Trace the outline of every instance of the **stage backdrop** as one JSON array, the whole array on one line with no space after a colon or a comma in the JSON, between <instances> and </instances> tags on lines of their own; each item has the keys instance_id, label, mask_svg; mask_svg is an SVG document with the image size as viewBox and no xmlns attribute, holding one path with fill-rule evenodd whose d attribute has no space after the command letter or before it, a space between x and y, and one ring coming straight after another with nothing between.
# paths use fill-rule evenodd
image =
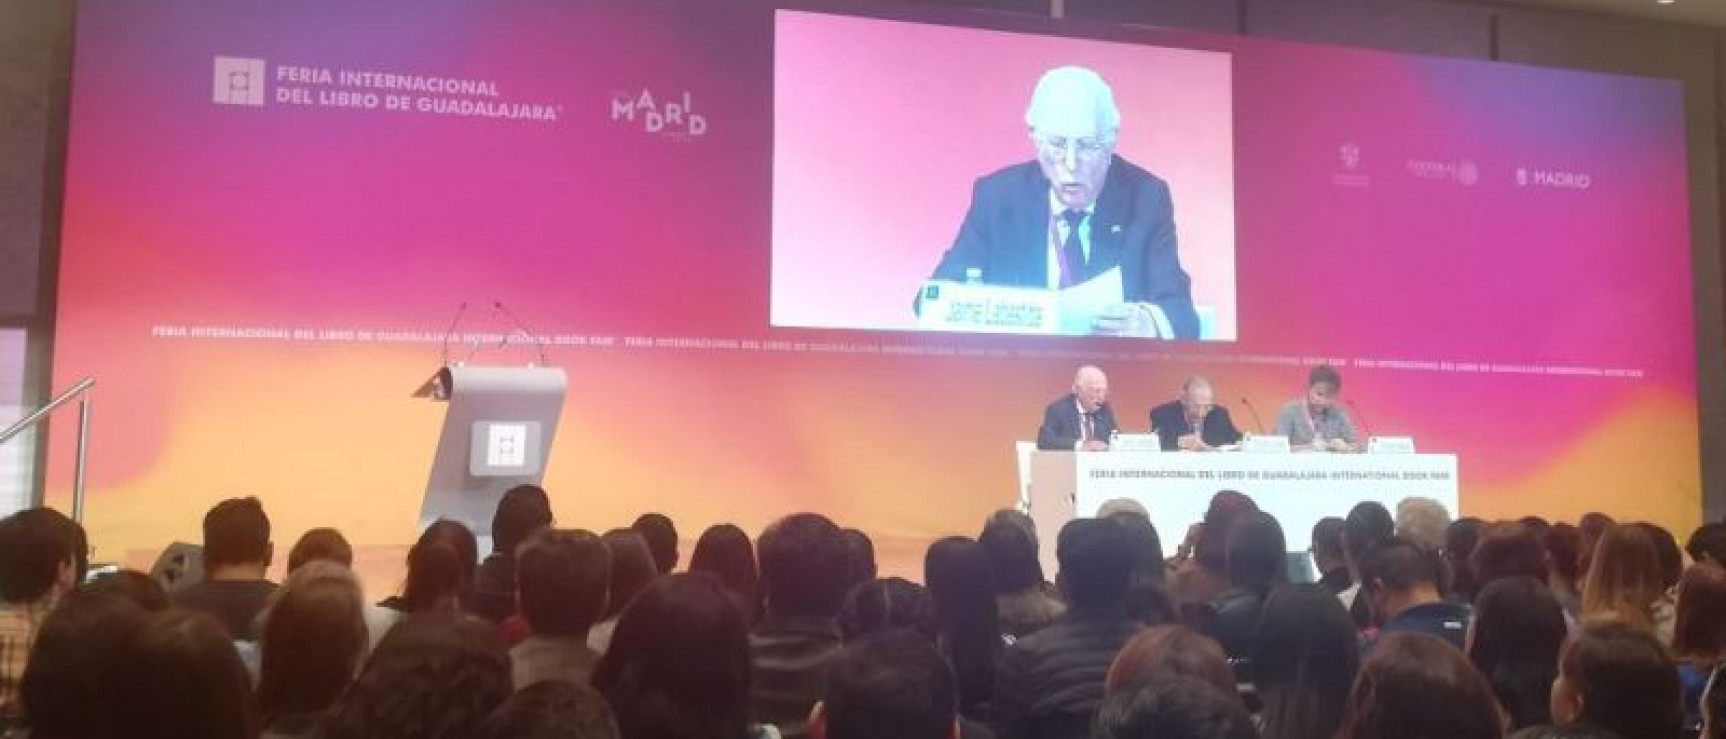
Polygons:
<instances>
[{"instance_id":1,"label":"stage backdrop","mask_svg":"<svg viewBox=\"0 0 1726 739\"><path fill-rule=\"evenodd\" d=\"M499 302L542 338L572 384L546 478L562 524L603 530L651 509L674 515L691 542L705 524L730 520L753 532L788 510L815 510L894 542L967 532L1016 495L1013 441L1032 438L1043 406L1067 387L1075 364L1095 361L1110 371L1118 416L1134 428L1190 374L1207 374L1246 426L1297 393L1310 363L1337 363L1363 426L1459 455L1463 512L1488 518L1532 513L1567 519L1592 508L1688 530L1699 516L1699 466L1681 88L1673 82L1136 29L1097 29L1098 39L1054 37L1040 21L990 19L988 31L786 11L751 3L443 0L398 4L85 0L79 11L53 380L97 376L88 522L99 557L141 561L170 539L196 540L203 509L223 496L261 495L284 548L308 526L338 526L362 548L398 548L411 541L443 407L407 396L439 363L443 333L463 302L453 353L485 363L533 359ZM1036 71L1055 63L1093 64L1116 84L1130 158L1170 180L1182 255L1201 300L1226 308L1227 342L955 335L774 326L774 301L786 295L840 325L872 325L874 306L902 307L954 234L974 177L1030 155L1021 117ZM66 505L72 445L66 423L52 437L50 504ZM778 282L796 259L831 286L815 294ZM775 71L777 43L797 64Z\"/></svg>"}]
</instances>

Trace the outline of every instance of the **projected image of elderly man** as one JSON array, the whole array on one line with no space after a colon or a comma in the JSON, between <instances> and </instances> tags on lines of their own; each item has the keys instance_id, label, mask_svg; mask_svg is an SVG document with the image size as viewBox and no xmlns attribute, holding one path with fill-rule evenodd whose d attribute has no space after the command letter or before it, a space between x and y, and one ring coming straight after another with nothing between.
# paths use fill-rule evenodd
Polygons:
<instances>
[{"instance_id":1,"label":"projected image of elderly man","mask_svg":"<svg viewBox=\"0 0 1726 739\"><path fill-rule=\"evenodd\" d=\"M1025 119L1035 159L1007 167L978 179L958 235L933 272L932 280L963 281L979 273L984 284L1059 289L1079 285L1119 267L1122 279L1121 303L1098 314L1092 326L1094 333L1199 339L1199 321L1192 301L1190 278L1180 264L1169 187L1163 180L1115 153L1122 121L1109 86L1095 71L1070 65L1047 71L1035 85Z\"/></svg>"}]
</instances>

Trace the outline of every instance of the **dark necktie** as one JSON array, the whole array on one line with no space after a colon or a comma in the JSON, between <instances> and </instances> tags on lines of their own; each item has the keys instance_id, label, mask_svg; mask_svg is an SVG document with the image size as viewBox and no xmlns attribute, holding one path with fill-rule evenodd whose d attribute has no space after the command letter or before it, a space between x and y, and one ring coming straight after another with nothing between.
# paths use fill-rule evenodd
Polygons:
<instances>
[{"instance_id":1,"label":"dark necktie","mask_svg":"<svg viewBox=\"0 0 1726 739\"><path fill-rule=\"evenodd\" d=\"M1083 245L1080 234L1080 228L1087 215L1085 211L1065 210L1060 214L1067 227L1067 233L1062 246L1062 264L1061 287L1066 288L1083 282L1088 271Z\"/></svg>"},{"instance_id":2,"label":"dark necktie","mask_svg":"<svg viewBox=\"0 0 1726 739\"><path fill-rule=\"evenodd\" d=\"M1087 412L1082 414L1082 441L1090 441L1095 439L1094 417L1094 413Z\"/></svg>"}]
</instances>

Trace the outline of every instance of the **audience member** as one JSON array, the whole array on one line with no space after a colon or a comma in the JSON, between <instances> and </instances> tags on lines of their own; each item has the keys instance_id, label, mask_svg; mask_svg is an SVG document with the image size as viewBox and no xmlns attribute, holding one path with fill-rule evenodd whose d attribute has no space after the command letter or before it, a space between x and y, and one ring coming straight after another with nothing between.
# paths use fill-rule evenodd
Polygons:
<instances>
[{"instance_id":1,"label":"audience member","mask_svg":"<svg viewBox=\"0 0 1726 739\"><path fill-rule=\"evenodd\" d=\"M1149 520L1149 511L1137 500L1123 497L1106 500L1099 506L1095 518L1110 518L1118 514L1130 514Z\"/></svg>"},{"instance_id":2,"label":"audience member","mask_svg":"<svg viewBox=\"0 0 1726 739\"><path fill-rule=\"evenodd\" d=\"M1437 552L1444 547L1449 526L1452 522L1450 513L1440 502L1432 498L1413 496L1398 501L1395 518L1394 535L1404 538L1430 551Z\"/></svg>"},{"instance_id":3,"label":"audience member","mask_svg":"<svg viewBox=\"0 0 1726 739\"><path fill-rule=\"evenodd\" d=\"M1559 602L1543 583L1530 577L1499 578L1483 588L1477 597L1466 641L1466 655L1487 680L1508 720L1508 727L1513 730L1551 722L1549 692L1557 671L1557 660L1567 634L1566 620Z\"/></svg>"},{"instance_id":4,"label":"audience member","mask_svg":"<svg viewBox=\"0 0 1726 739\"><path fill-rule=\"evenodd\" d=\"M630 527L641 535L653 557L657 572L662 575L673 572L680 559L678 533L672 520L663 514L655 513L647 513L638 517Z\"/></svg>"},{"instance_id":5,"label":"audience member","mask_svg":"<svg viewBox=\"0 0 1726 739\"><path fill-rule=\"evenodd\" d=\"M510 660L495 626L459 614L443 612L410 616L392 628L320 728L319 739L469 739L479 734L482 724L511 692Z\"/></svg>"},{"instance_id":6,"label":"audience member","mask_svg":"<svg viewBox=\"0 0 1726 739\"><path fill-rule=\"evenodd\" d=\"M1016 511L1001 511L990 517L978 540L990 560L990 569L996 597L998 615L1003 633L1018 638L1031 634L1054 622L1065 610L1064 604L1048 592L1039 557L1034 530L1016 519L1022 515Z\"/></svg>"},{"instance_id":7,"label":"audience member","mask_svg":"<svg viewBox=\"0 0 1726 739\"><path fill-rule=\"evenodd\" d=\"M429 526L408 552L407 575L401 596L386 599L380 605L403 614L418 614L435 612L460 613L462 601L471 585L475 570L477 545L471 530L461 523L441 518Z\"/></svg>"},{"instance_id":8,"label":"audience member","mask_svg":"<svg viewBox=\"0 0 1726 739\"><path fill-rule=\"evenodd\" d=\"M1447 528L1444 547L1441 552L1449 577L1451 600L1462 603L1471 603L1480 589L1470 565L1470 560L1484 528L1484 521L1473 517L1464 517L1455 521Z\"/></svg>"},{"instance_id":9,"label":"audience member","mask_svg":"<svg viewBox=\"0 0 1726 739\"><path fill-rule=\"evenodd\" d=\"M1692 560L1698 563L1709 561L1726 568L1726 522L1711 522L1698 527L1687 540L1685 550Z\"/></svg>"},{"instance_id":10,"label":"audience member","mask_svg":"<svg viewBox=\"0 0 1726 739\"><path fill-rule=\"evenodd\" d=\"M848 562L847 589L863 582L874 579L878 572L873 542L865 532L854 528L846 528L841 531L847 551Z\"/></svg>"},{"instance_id":11,"label":"audience member","mask_svg":"<svg viewBox=\"0 0 1726 739\"><path fill-rule=\"evenodd\" d=\"M1636 522L1631 525L1641 528L1655 544L1662 573L1662 581L1669 595L1677 586L1685 568L1684 555L1672 533L1663 527L1647 522Z\"/></svg>"},{"instance_id":12,"label":"audience member","mask_svg":"<svg viewBox=\"0 0 1726 739\"><path fill-rule=\"evenodd\" d=\"M533 532L552 525L552 514L548 494L537 485L523 484L506 491L497 504L491 524L493 552L478 566L466 604L467 611L497 625L516 612L515 551Z\"/></svg>"},{"instance_id":13,"label":"audience member","mask_svg":"<svg viewBox=\"0 0 1726 739\"><path fill-rule=\"evenodd\" d=\"M1548 581L1550 572L1547 562L1547 550L1532 529L1522 522L1503 522L1486 528L1471 557L1471 567L1477 588L1482 589L1497 579L1513 577L1528 577L1544 583Z\"/></svg>"},{"instance_id":14,"label":"audience member","mask_svg":"<svg viewBox=\"0 0 1726 739\"><path fill-rule=\"evenodd\" d=\"M1128 594L1127 608L1129 616L1145 625L1153 625L1178 622L1181 614L1168 590L1166 566L1159 534L1147 516L1128 508L1100 517L1112 521L1128 529L1135 547L1135 567ZM1136 501L1126 500L1136 506Z\"/></svg>"},{"instance_id":15,"label":"audience member","mask_svg":"<svg viewBox=\"0 0 1726 739\"><path fill-rule=\"evenodd\" d=\"M910 631L900 630L870 634L848 645L832 660L823 699L815 705L809 724L813 739L958 739L960 734L957 713L960 689L948 664L923 636Z\"/></svg>"},{"instance_id":16,"label":"audience member","mask_svg":"<svg viewBox=\"0 0 1726 739\"><path fill-rule=\"evenodd\" d=\"M1567 726L1542 725L1523 729L1512 734L1510 739L1626 739L1611 732L1597 727L1585 725Z\"/></svg>"},{"instance_id":17,"label":"audience member","mask_svg":"<svg viewBox=\"0 0 1726 739\"><path fill-rule=\"evenodd\" d=\"M1591 569L1593 553L1601 536L1616 524L1615 520L1603 513L1591 512L1582 516L1578 523L1579 535L1578 562L1578 571L1584 578Z\"/></svg>"},{"instance_id":18,"label":"audience member","mask_svg":"<svg viewBox=\"0 0 1726 739\"><path fill-rule=\"evenodd\" d=\"M306 563L292 573L271 597L257 624L261 654L256 692L266 739L309 736L355 677L370 645L369 634L363 613L364 597L352 572L335 561L320 560Z\"/></svg>"},{"instance_id":19,"label":"audience member","mask_svg":"<svg viewBox=\"0 0 1726 739\"><path fill-rule=\"evenodd\" d=\"M1580 543L1580 530L1572 524L1561 522L1553 525L1541 537L1541 542L1547 553L1547 561L1550 571L1547 583L1567 616L1574 620L1581 616L1580 574L1577 568Z\"/></svg>"},{"instance_id":20,"label":"audience member","mask_svg":"<svg viewBox=\"0 0 1726 739\"><path fill-rule=\"evenodd\" d=\"M1231 586L1211 604L1204 622L1204 632L1218 641L1229 658L1242 667L1237 674L1244 682L1250 679L1250 653L1265 599L1273 588L1287 583L1286 543L1282 531L1274 516L1253 510L1237 518L1227 540L1226 570Z\"/></svg>"},{"instance_id":21,"label":"audience member","mask_svg":"<svg viewBox=\"0 0 1726 739\"><path fill-rule=\"evenodd\" d=\"M1226 695L1237 691L1236 680L1221 646L1214 640L1182 625L1167 624L1146 628L1135 635L1119 652L1111 664L1105 678L1105 694L1112 694L1123 690L1128 691L1172 678L1181 677L1197 680L1213 686Z\"/></svg>"},{"instance_id":22,"label":"audience member","mask_svg":"<svg viewBox=\"0 0 1726 739\"><path fill-rule=\"evenodd\" d=\"M761 612L761 597L758 569L752 541L742 529L732 524L720 524L709 527L698 540L688 566L690 572L705 573L718 579L738 600L748 621L752 624L758 619Z\"/></svg>"},{"instance_id":23,"label":"audience member","mask_svg":"<svg viewBox=\"0 0 1726 739\"><path fill-rule=\"evenodd\" d=\"M576 683L559 680L549 680L539 682L515 692L484 722L479 739L621 739L613 713L604 697L584 682Z\"/></svg>"},{"instance_id":24,"label":"audience member","mask_svg":"<svg viewBox=\"0 0 1726 739\"><path fill-rule=\"evenodd\" d=\"M321 560L334 562L348 568L353 568L354 553L350 544L340 532L333 528L314 528L305 532L290 550L287 567L290 575L308 562Z\"/></svg>"},{"instance_id":25,"label":"audience member","mask_svg":"<svg viewBox=\"0 0 1726 739\"><path fill-rule=\"evenodd\" d=\"M248 676L233 645L228 627L207 613L172 609L148 615L101 676L98 690L105 699L100 706L86 706L86 710L100 710L106 739L252 739L260 735L259 713Z\"/></svg>"},{"instance_id":26,"label":"audience member","mask_svg":"<svg viewBox=\"0 0 1726 739\"><path fill-rule=\"evenodd\" d=\"M1181 610L1200 609L1212 602L1226 590L1229 584L1226 571L1227 537L1235 519L1246 513L1259 510L1250 497L1236 491L1222 490L1212 497L1202 522L1189 529L1187 539L1177 551L1176 564L1170 583L1170 592Z\"/></svg>"},{"instance_id":27,"label":"audience member","mask_svg":"<svg viewBox=\"0 0 1726 739\"><path fill-rule=\"evenodd\" d=\"M649 586L659 575L651 552L642 536L632 529L612 529L601 536L611 555L608 604L602 619L589 630L588 642L590 647L602 654L607 650L618 620L630 601Z\"/></svg>"},{"instance_id":28,"label":"audience member","mask_svg":"<svg viewBox=\"0 0 1726 739\"><path fill-rule=\"evenodd\" d=\"M1250 717L1238 698L1201 681L1188 678L1172 678L1114 694L1101 704L1088 735L1092 739L1252 739L1257 736Z\"/></svg>"},{"instance_id":29,"label":"audience member","mask_svg":"<svg viewBox=\"0 0 1726 739\"><path fill-rule=\"evenodd\" d=\"M934 633L933 604L927 592L922 586L900 578L878 578L855 586L847 595L837 619L842 642L849 643L865 635L896 629L913 629L933 639Z\"/></svg>"},{"instance_id":30,"label":"audience member","mask_svg":"<svg viewBox=\"0 0 1726 739\"><path fill-rule=\"evenodd\" d=\"M79 589L83 591L102 594L126 599L148 612L167 610L171 606L168 594L161 582L140 571L134 570L119 570L108 574L98 576Z\"/></svg>"},{"instance_id":31,"label":"audience member","mask_svg":"<svg viewBox=\"0 0 1726 739\"><path fill-rule=\"evenodd\" d=\"M1126 599L1134 566L1134 545L1127 529L1109 520L1076 519L1063 526L1057 542L1058 582L1070 609L1051 626L1017 641L1003 652L993 696L992 723L999 739L1081 739L1087 735L1090 717L1101 702L1106 674L1117 653L1141 627L1126 614Z\"/></svg>"},{"instance_id":32,"label":"audience member","mask_svg":"<svg viewBox=\"0 0 1726 739\"><path fill-rule=\"evenodd\" d=\"M1676 668L1662 644L1644 627L1624 621L1604 620L1585 624L1565 648L1559 662L1559 675L1551 690L1551 710L1555 723L1566 726L1583 724L1601 727L1628 739L1674 739L1681 736L1683 717L1682 701ZM1603 539L1596 556L1610 556L1610 531Z\"/></svg>"},{"instance_id":33,"label":"audience member","mask_svg":"<svg viewBox=\"0 0 1726 739\"><path fill-rule=\"evenodd\" d=\"M26 671L34 642L43 623L60 599L77 585L77 550L83 538L78 525L53 509L35 508L18 512L0 521L0 717L9 718L20 715L19 684Z\"/></svg>"},{"instance_id":34,"label":"audience member","mask_svg":"<svg viewBox=\"0 0 1726 739\"><path fill-rule=\"evenodd\" d=\"M77 590L64 597L42 622L19 687L23 712L28 724L30 739L90 739L99 735L106 696L99 690L100 678L142 626L148 613L130 600L119 596Z\"/></svg>"},{"instance_id":35,"label":"audience member","mask_svg":"<svg viewBox=\"0 0 1726 739\"><path fill-rule=\"evenodd\" d=\"M1726 667L1719 667L1713 672L1705 689L1701 701L1702 722L1700 739L1726 739Z\"/></svg>"},{"instance_id":36,"label":"audience member","mask_svg":"<svg viewBox=\"0 0 1726 739\"><path fill-rule=\"evenodd\" d=\"M624 611L611 645L599 662L591 683L606 697L615 714L622 739L748 739L757 733L750 723L751 670L747 630L741 613L722 585L711 578L699 575L675 574L655 579ZM821 683L805 687L818 693Z\"/></svg>"},{"instance_id":37,"label":"audience member","mask_svg":"<svg viewBox=\"0 0 1726 739\"><path fill-rule=\"evenodd\" d=\"M1585 618L1613 617L1651 631L1666 645L1672 642L1675 615L1673 603L1666 593L1665 576L1655 538L1648 530L1634 525L1615 525L1602 534L1595 548L1583 589L1583 611Z\"/></svg>"},{"instance_id":38,"label":"audience member","mask_svg":"<svg viewBox=\"0 0 1726 739\"><path fill-rule=\"evenodd\" d=\"M1433 635L1461 651L1469 619L1469 609L1465 606L1445 601L1440 594L1441 565L1436 554L1422 549L1417 544L1393 537L1366 553L1358 567L1362 585L1362 597L1369 603L1380 633L1415 632Z\"/></svg>"},{"instance_id":39,"label":"audience member","mask_svg":"<svg viewBox=\"0 0 1726 739\"><path fill-rule=\"evenodd\" d=\"M1678 665L1686 712L1687 728L1697 728L1701 722L1701 695L1710 675L1726 661L1726 568L1709 560L1703 560L1686 571L1679 586L1672 652Z\"/></svg>"},{"instance_id":40,"label":"audience member","mask_svg":"<svg viewBox=\"0 0 1726 739\"><path fill-rule=\"evenodd\" d=\"M1348 699L1337 739L1500 739L1504 734L1503 718L1489 685L1460 652L1441 638L1422 633L1388 633L1366 656ZM1411 544L1398 545L1418 549Z\"/></svg>"},{"instance_id":41,"label":"audience member","mask_svg":"<svg viewBox=\"0 0 1726 739\"><path fill-rule=\"evenodd\" d=\"M924 564L924 578L932 603L937 646L953 667L958 687L960 712L973 719L982 716L994 685L996 663L1003 644L988 557L977 542L964 537L948 537L934 542L927 551Z\"/></svg>"},{"instance_id":42,"label":"audience member","mask_svg":"<svg viewBox=\"0 0 1726 739\"><path fill-rule=\"evenodd\" d=\"M1252 681L1262 708L1259 714L1262 739L1330 739L1340 726L1344 705L1359 668L1359 640L1352 620L1332 591L1320 585L1295 585L1274 590L1265 605L1251 654L1253 669Z\"/></svg>"},{"instance_id":43,"label":"audience member","mask_svg":"<svg viewBox=\"0 0 1726 739\"><path fill-rule=\"evenodd\" d=\"M510 651L513 684L518 690L545 680L587 683L600 657L588 644L589 631L606 611L611 567L611 554L599 537L587 531L540 529L516 550L519 607L530 629L530 635Z\"/></svg>"},{"instance_id":44,"label":"audience member","mask_svg":"<svg viewBox=\"0 0 1726 739\"><path fill-rule=\"evenodd\" d=\"M170 594L174 606L213 615L226 628L233 639L250 641L256 638L251 624L277 585L265 578L273 553L270 522L259 500L254 497L223 500L209 510L203 521L203 556L205 576L203 581Z\"/></svg>"},{"instance_id":45,"label":"audience member","mask_svg":"<svg viewBox=\"0 0 1726 739\"><path fill-rule=\"evenodd\" d=\"M754 721L777 726L787 739L800 739L808 735L807 718L814 703L819 700L828 665L841 646L836 618L846 593L849 561L841 530L822 515L801 512L778 520L761 535L758 542L762 584L766 595L766 614L748 638L754 672L750 703Z\"/></svg>"},{"instance_id":46,"label":"audience member","mask_svg":"<svg viewBox=\"0 0 1726 739\"><path fill-rule=\"evenodd\" d=\"M1372 611L1366 599L1358 597L1364 584L1360 572L1361 561L1367 552L1388 540L1394 535L1394 522L1388 510L1378 502L1366 501L1354 506L1346 516L1343 537L1345 558L1348 564L1353 585L1338 595L1358 626L1363 628L1372 625Z\"/></svg>"},{"instance_id":47,"label":"audience member","mask_svg":"<svg viewBox=\"0 0 1726 739\"><path fill-rule=\"evenodd\" d=\"M1341 517L1324 517L1314 524L1310 538L1310 554L1314 570L1318 577L1317 583L1335 595L1339 595L1353 585L1343 548L1343 531L1345 524Z\"/></svg>"}]
</instances>

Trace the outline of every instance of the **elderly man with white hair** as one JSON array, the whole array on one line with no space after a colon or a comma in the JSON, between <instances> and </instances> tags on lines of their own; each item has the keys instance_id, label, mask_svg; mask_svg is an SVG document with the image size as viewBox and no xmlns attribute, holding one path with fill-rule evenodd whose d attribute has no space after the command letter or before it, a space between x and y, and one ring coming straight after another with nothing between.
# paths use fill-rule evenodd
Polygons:
<instances>
[{"instance_id":1,"label":"elderly man with white hair","mask_svg":"<svg viewBox=\"0 0 1726 739\"><path fill-rule=\"evenodd\" d=\"M1025 118L1036 159L1009 166L975 182L970 206L954 242L935 269L931 280L966 281L977 275L984 284L1055 289L1081 284L1119 267L1122 279L1121 303L1095 317L1094 333L1199 339L1199 322L1191 297L1190 278L1180 264L1169 186L1161 179L1114 153L1122 120L1109 86L1094 70L1067 65L1046 71L1035 87Z\"/></svg>"},{"instance_id":2,"label":"elderly man with white hair","mask_svg":"<svg viewBox=\"0 0 1726 739\"><path fill-rule=\"evenodd\" d=\"M1046 408L1043 421L1038 433L1038 448L1045 450L1101 451L1107 449L1110 438L1118 428L1111 407L1107 404L1108 386L1106 376L1100 368L1088 365L1077 370L1071 392L1058 398Z\"/></svg>"},{"instance_id":3,"label":"elderly man with white hair","mask_svg":"<svg viewBox=\"0 0 1726 739\"><path fill-rule=\"evenodd\" d=\"M1183 386L1181 396L1176 400L1154 407L1150 413L1150 427L1160 438L1161 447L1165 450L1205 451L1237 443L1242 439L1242 433L1234 424L1227 409L1215 403L1213 390L1209 381L1202 377L1191 377Z\"/></svg>"}]
</instances>

